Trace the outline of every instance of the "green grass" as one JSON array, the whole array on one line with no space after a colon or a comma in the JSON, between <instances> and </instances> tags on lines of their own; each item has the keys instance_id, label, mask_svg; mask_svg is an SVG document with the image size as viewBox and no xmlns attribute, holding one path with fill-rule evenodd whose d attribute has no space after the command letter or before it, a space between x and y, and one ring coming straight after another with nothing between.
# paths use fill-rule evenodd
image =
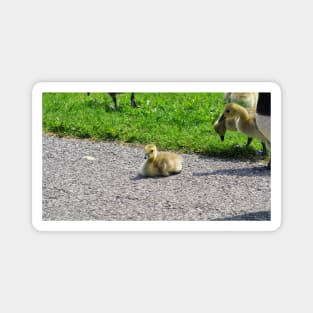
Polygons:
<instances>
[{"instance_id":1,"label":"green grass","mask_svg":"<svg viewBox=\"0 0 313 313\"><path fill-rule=\"evenodd\" d=\"M224 105L222 93L136 93L136 100L139 105L138 109L130 106L130 94L124 94L118 95L119 106L117 111L111 109L112 99L105 93L93 93L89 96L84 93L44 93L43 98L43 133L52 133L62 136L81 138L90 138L94 140L116 140L140 144L155 143L160 150L165 149L183 152L201 153L211 156L243 158L255 158L255 150L261 150L261 145L258 140L254 140L249 148L245 148L247 138L236 132L227 132L223 143L213 129L213 125L222 112Z\"/></svg>"}]
</instances>

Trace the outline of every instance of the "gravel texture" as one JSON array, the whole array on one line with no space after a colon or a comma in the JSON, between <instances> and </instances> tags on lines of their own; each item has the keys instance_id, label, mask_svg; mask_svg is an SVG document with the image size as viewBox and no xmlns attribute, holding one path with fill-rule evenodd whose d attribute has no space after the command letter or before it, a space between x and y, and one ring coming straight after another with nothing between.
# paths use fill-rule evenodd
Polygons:
<instances>
[{"instance_id":1,"label":"gravel texture","mask_svg":"<svg viewBox=\"0 0 313 313\"><path fill-rule=\"evenodd\" d=\"M191 154L183 154L183 169L181 173L173 176L157 178L141 178L137 174L144 157L143 147L133 146L112 142L93 142L88 140L68 139L51 136L43 136L43 220L184 220L270 220L270 171L263 169L263 165L257 163L234 160L224 160Z\"/></svg>"}]
</instances>

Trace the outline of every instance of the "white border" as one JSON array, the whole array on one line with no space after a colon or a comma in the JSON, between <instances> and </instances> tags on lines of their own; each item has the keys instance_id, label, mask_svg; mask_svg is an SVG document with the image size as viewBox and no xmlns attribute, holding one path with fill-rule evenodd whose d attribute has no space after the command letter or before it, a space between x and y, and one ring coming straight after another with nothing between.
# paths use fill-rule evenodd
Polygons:
<instances>
[{"instance_id":1,"label":"white border","mask_svg":"<svg viewBox=\"0 0 313 313\"><path fill-rule=\"evenodd\" d=\"M38 231L275 231L281 226L281 165L281 145L282 141L281 134L281 89L276 83L268 82L141 82L40 82L33 87L32 94L32 224ZM46 92L242 92L271 92L272 97L271 116L271 138L271 221L42 221L42 94Z\"/></svg>"}]
</instances>

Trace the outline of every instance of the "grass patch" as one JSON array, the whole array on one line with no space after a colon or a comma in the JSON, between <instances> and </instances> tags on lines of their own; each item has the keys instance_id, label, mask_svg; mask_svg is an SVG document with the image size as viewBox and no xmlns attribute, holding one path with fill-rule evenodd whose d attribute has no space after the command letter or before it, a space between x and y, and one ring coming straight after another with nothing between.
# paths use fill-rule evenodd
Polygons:
<instances>
[{"instance_id":1,"label":"grass patch","mask_svg":"<svg viewBox=\"0 0 313 313\"><path fill-rule=\"evenodd\" d=\"M154 142L160 150L164 149L192 153L202 153L210 156L244 158L255 158L255 150L261 150L261 143L255 139L249 148L244 147L248 138L236 132L226 132L225 141L221 142L219 137L213 129L213 125L222 112L224 105L222 93L136 93L136 100L139 105L138 109L130 106L130 94L124 94L118 95L119 106L117 110L112 110L112 101L109 95L105 93L93 93L89 96L84 93L44 93L43 98L43 133L52 133L62 136L67 136L79 138L90 138L94 140L116 140L127 142L145 144Z\"/></svg>"}]
</instances>

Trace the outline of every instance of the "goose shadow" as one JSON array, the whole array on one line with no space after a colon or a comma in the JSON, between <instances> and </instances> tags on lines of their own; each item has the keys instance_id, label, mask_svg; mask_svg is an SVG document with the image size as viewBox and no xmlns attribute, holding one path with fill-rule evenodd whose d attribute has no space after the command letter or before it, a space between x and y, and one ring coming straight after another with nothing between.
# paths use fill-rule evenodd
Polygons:
<instances>
[{"instance_id":1,"label":"goose shadow","mask_svg":"<svg viewBox=\"0 0 313 313\"><path fill-rule=\"evenodd\" d=\"M245 220L250 221L266 221L271 220L271 212L269 211L258 211L260 212L247 213L239 215L228 217L222 218L212 219L212 221L241 221Z\"/></svg>"},{"instance_id":2,"label":"goose shadow","mask_svg":"<svg viewBox=\"0 0 313 313\"><path fill-rule=\"evenodd\" d=\"M193 173L193 176L199 176L197 177L206 176L222 175L233 176L270 176L270 172L266 167L262 166L244 168L226 169L222 169L206 172Z\"/></svg>"}]
</instances>

